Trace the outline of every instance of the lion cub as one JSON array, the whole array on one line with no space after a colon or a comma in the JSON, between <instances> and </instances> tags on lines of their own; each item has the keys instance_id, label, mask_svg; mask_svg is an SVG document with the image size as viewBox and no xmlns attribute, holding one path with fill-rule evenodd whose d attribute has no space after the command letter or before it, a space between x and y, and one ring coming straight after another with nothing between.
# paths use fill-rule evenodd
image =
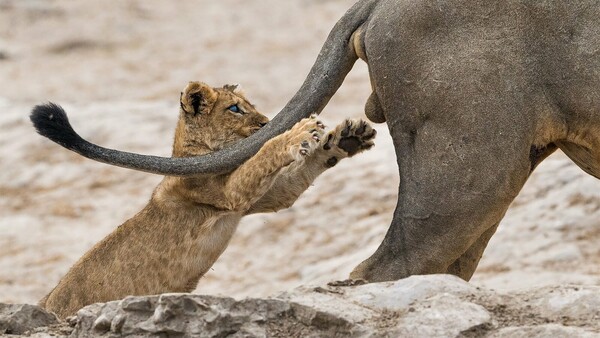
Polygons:
<instances>
[{"instance_id":1,"label":"lion cub","mask_svg":"<svg viewBox=\"0 0 600 338\"><path fill-rule=\"evenodd\" d=\"M129 295L145 295L172 292L190 292L226 248L242 216L253 213L276 211L290 206L318 175L344 158L370 148L376 132L365 122L360 120L347 120L324 136L324 125L314 117L300 121L290 130L268 141L259 152L231 173L190 177L167 177L156 187L148 204L138 213L97 244L75 263L55 288L40 302L41 306L63 318L92 303L121 299ZM201 82L190 82L180 97L180 111L172 153L174 157L196 156L212 152L250 135L266 124L269 119L258 112L233 85L215 89ZM54 114L65 114L58 106L53 106Z\"/></svg>"}]
</instances>

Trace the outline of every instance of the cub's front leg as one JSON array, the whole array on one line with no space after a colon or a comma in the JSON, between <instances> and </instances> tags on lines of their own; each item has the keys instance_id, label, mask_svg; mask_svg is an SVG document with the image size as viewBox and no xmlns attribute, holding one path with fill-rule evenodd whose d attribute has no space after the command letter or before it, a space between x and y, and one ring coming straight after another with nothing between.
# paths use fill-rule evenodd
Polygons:
<instances>
[{"instance_id":1,"label":"cub's front leg","mask_svg":"<svg viewBox=\"0 0 600 338\"><path fill-rule=\"evenodd\" d=\"M247 213L273 212L290 207L321 173L334 166L342 159L353 156L372 147L376 132L369 123L361 119L348 119L326 134L315 151L303 161L294 163L284 169L269 190L261 199L257 201Z\"/></svg>"},{"instance_id":2,"label":"cub's front leg","mask_svg":"<svg viewBox=\"0 0 600 338\"><path fill-rule=\"evenodd\" d=\"M245 212L268 191L282 169L294 163L301 163L316 150L324 133L324 125L313 116L299 122L290 130L270 140L260 149L258 153L243 164L229 176L225 185L224 193L230 210Z\"/></svg>"}]
</instances>

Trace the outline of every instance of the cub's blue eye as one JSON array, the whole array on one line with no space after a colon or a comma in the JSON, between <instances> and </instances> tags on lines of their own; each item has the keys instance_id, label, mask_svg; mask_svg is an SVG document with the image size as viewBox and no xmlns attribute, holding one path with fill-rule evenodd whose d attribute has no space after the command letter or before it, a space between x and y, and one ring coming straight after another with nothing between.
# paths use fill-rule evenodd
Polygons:
<instances>
[{"instance_id":1,"label":"cub's blue eye","mask_svg":"<svg viewBox=\"0 0 600 338\"><path fill-rule=\"evenodd\" d=\"M240 112L240 110L238 106L237 105L233 105L229 107L228 106L228 110L232 111L232 112L236 113Z\"/></svg>"}]
</instances>

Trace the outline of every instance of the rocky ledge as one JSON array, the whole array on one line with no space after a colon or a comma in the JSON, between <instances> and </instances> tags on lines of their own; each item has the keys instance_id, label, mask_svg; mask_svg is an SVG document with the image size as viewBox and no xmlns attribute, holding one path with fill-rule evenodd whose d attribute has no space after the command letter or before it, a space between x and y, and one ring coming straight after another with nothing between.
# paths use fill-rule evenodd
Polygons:
<instances>
[{"instance_id":1,"label":"rocky ledge","mask_svg":"<svg viewBox=\"0 0 600 338\"><path fill-rule=\"evenodd\" d=\"M475 287L453 276L441 275L413 276L396 282L349 286L302 287L271 298L236 300L232 298L189 294L167 294L143 297L130 297L117 301L85 307L65 322L61 322L38 307L30 305L0 305L0 334L19 335L38 337L109 337L132 336L222 337L477 337L600 337L600 286L562 286L541 288L527 292L503 294Z\"/></svg>"}]
</instances>

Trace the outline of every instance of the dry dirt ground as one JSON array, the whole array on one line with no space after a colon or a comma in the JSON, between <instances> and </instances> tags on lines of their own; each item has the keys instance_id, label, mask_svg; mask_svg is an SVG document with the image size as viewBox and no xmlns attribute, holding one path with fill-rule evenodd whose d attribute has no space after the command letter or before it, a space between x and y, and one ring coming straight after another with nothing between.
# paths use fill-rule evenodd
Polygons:
<instances>
[{"instance_id":1,"label":"dry dirt ground","mask_svg":"<svg viewBox=\"0 0 600 338\"><path fill-rule=\"evenodd\" d=\"M332 25L354 1L350 0L164 1L68 1L0 0L0 302L36 302L57 283L79 256L143 206L161 177L98 164L80 157L36 135L27 117L32 105L49 100L64 104L77 131L98 144L129 151L168 156L178 109L179 92L189 80L201 80L216 86L228 83L241 83L249 96L262 111L273 117L301 84ZM199 284L196 293L217 294L237 297L269 295L298 285L346 278L353 267L374 252L386 232L395 204L398 182L393 146L385 125L380 125L376 148L367 153L341 163L320 178L292 208L276 213L244 218L228 249ZM514 203L489 245L472 283L500 290L513 290L553 284L600 284L600 182L580 170L559 152L540 165ZM364 116L362 109L370 89L366 67L359 63L321 116L330 127L345 118Z\"/></svg>"}]
</instances>

